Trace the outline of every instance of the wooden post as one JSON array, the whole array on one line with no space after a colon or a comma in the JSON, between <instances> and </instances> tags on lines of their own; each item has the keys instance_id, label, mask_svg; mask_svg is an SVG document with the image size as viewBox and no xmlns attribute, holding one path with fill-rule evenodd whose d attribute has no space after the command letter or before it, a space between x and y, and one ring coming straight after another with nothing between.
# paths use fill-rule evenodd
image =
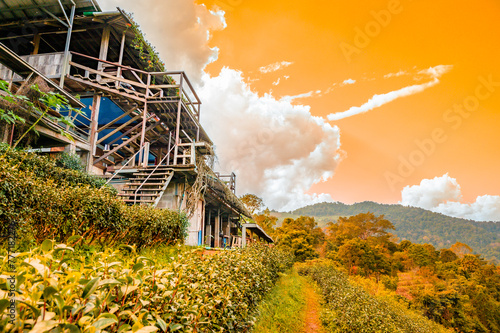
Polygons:
<instances>
[{"instance_id":1,"label":"wooden post","mask_svg":"<svg viewBox=\"0 0 500 333\"><path fill-rule=\"evenodd\" d=\"M215 218L215 242L214 247L220 248L220 210L217 211L217 215Z\"/></svg>"},{"instance_id":2,"label":"wooden post","mask_svg":"<svg viewBox=\"0 0 500 333\"><path fill-rule=\"evenodd\" d=\"M211 239L212 233L211 216L211 210L209 210L208 213L208 223L206 223L206 227L208 227L208 229L205 236L206 237L206 241L207 245L211 247Z\"/></svg>"},{"instance_id":3,"label":"wooden post","mask_svg":"<svg viewBox=\"0 0 500 333\"><path fill-rule=\"evenodd\" d=\"M174 152L174 165L176 165L177 164L178 146L180 142L180 123L181 119L182 103L182 97L183 89L182 91L183 83L183 76L182 73L180 77L179 90L179 98L177 114L176 125L176 136Z\"/></svg>"},{"instance_id":4,"label":"wooden post","mask_svg":"<svg viewBox=\"0 0 500 333\"><path fill-rule=\"evenodd\" d=\"M34 35L33 44L34 48L32 53L30 54L34 55L37 55L39 51L40 39L40 34L38 33Z\"/></svg>"},{"instance_id":5,"label":"wooden post","mask_svg":"<svg viewBox=\"0 0 500 333\"><path fill-rule=\"evenodd\" d=\"M90 144L90 150L87 167L87 172L90 172L92 169L94 157L96 153L96 148L98 133L98 123L100 108L101 101L102 97L99 95L94 95L93 97L91 117L90 132L89 142Z\"/></svg>"},{"instance_id":6,"label":"wooden post","mask_svg":"<svg viewBox=\"0 0 500 333\"><path fill-rule=\"evenodd\" d=\"M76 7L75 3L73 1L73 7L72 5L70 17L68 24L68 28L66 41L64 53L64 59L60 80L60 87L63 88L64 86L64 78L67 73L68 75L69 69L70 54L69 51L70 45L72 32L75 13ZM67 17L64 11L64 8L62 8L65 15L67 19Z\"/></svg>"},{"instance_id":7,"label":"wooden post","mask_svg":"<svg viewBox=\"0 0 500 333\"><path fill-rule=\"evenodd\" d=\"M198 244L202 246L205 235L206 221L205 216L206 218L205 212L206 206L206 202L203 200L201 200L202 204L201 217L201 244Z\"/></svg>"},{"instance_id":8,"label":"wooden post","mask_svg":"<svg viewBox=\"0 0 500 333\"><path fill-rule=\"evenodd\" d=\"M109 25L108 25L104 27L101 39L101 42L99 55L99 59L106 60L107 60L107 56L109 47L110 35L110 31L111 29ZM97 69L100 71L103 69L103 63L99 61ZM96 78L97 81L99 81L101 77L98 75Z\"/></svg>"},{"instance_id":9,"label":"wooden post","mask_svg":"<svg viewBox=\"0 0 500 333\"><path fill-rule=\"evenodd\" d=\"M167 154L170 155L171 147L171 136L172 138L171 132L169 132L169 136L168 145ZM167 159L167 165L170 165L170 156L168 156Z\"/></svg>"},{"instance_id":10,"label":"wooden post","mask_svg":"<svg viewBox=\"0 0 500 333\"><path fill-rule=\"evenodd\" d=\"M143 112L143 119L141 135L140 148L144 148L145 136L146 125L147 111L147 100L144 105ZM146 99L149 94L149 87L151 80L151 76L152 75L148 74L147 80L146 95ZM140 155L139 159L139 163L140 165L143 161L142 154L138 154Z\"/></svg>"},{"instance_id":11,"label":"wooden post","mask_svg":"<svg viewBox=\"0 0 500 333\"><path fill-rule=\"evenodd\" d=\"M245 248L246 246L246 227L244 224L242 227L242 247Z\"/></svg>"},{"instance_id":12,"label":"wooden post","mask_svg":"<svg viewBox=\"0 0 500 333\"><path fill-rule=\"evenodd\" d=\"M125 32L123 32L121 42L119 57L118 63L121 65L122 65L124 51L125 41L126 36ZM117 73L117 77L120 77L121 75L122 68L120 67L118 67ZM119 84L118 80L117 83L118 84Z\"/></svg>"},{"instance_id":13,"label":"wooden post","mask_svg":"<svg viewBox=\"0 0 500 333\"><path fill-rule=\"evenodd\" d=\"M142 166L146 168L149 162L149 159L150 143L148 142L147 141L144 145L143 158L143 162Z\"/></svg>"}]
</instances>

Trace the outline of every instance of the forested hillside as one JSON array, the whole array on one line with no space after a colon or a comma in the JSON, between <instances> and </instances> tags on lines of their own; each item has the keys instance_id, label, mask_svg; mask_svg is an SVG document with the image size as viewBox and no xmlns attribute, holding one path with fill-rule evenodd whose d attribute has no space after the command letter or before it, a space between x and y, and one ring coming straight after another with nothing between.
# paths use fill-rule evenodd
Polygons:
<instances>
[{"instance_id":1,"label":"forested hillside","mask_svg":"<svg viewBox=\"0 0 500 333\"><path fill-rule=\"evenodd\" d=\"M457 242L464 243L472 247L475 252L481 254L487 259L498 262L500 258L500 223L490 222L477 222L469 220L451 217L419 208L397 205L381 204L373 202L364 202L351 205L340 203L322 203L309 206L293 211L294 215L312 216L322 220L329 219L336 220L338 216L349 216L371 211L376 215L383 215L394 224L396 230L392 232L402 240L406 239L418 243L429 243L438 248L448 247Z\"/></svg>"}]
</instances>

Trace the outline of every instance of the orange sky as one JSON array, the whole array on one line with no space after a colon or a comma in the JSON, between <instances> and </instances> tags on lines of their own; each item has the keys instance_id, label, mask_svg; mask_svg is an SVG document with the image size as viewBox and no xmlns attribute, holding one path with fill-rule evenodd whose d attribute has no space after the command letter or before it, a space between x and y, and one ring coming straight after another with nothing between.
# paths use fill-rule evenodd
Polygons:
<instances>
[{"instance_id":1,"label":"orange sky","mask_svg":"<svg viewBox=\"0 0 500 333\"><path fill-rule=\"evenodd\" d=\"M447 64L451 69L439 77L439 82L419 93L400 98L364 113L331 122L340 128L342 149L347 153L331 180L313 186L311 192L331 193L333 199L348 203L370 200L396 204L400 199L403 186L418 184L421 180L449 173L461 185L464 202L469 202L484 194L498 195L500 191L500 130L500 85L478 88L483 95L494 89L470 115L459 123L448 110L467 101L473 101L480 76L500 83L500 19L500 2L491 0L467 1L398 0L390 1L339 1L199 0L212 9L215 3L226 11L227 28L213 34L210 45L219 47L219 59L206 68L215 77L224 66L241 71L253 90L262 95L271 91L277 99L319 90L323 93L293 100L295 104L311 105L311 114L322 117L362 105L375 95L385 94L409 86L430 82L432 78L417 74L421 70ZM435 129L442 132L439 141L428 155L423 156L415 141L430 140ZM411 157L420 164L406 174L399 173L400 157L407 160ZM260 67L283 61L292 62L288 67L266 74L259 72ZM357 31L370 28L368 40L355 42ZM383 26L375 20L374 13L390 13ZM342 51L341 45L359 48L347 58ZM407 74L383 78L388 74L401 71ZM340 85L346 79L356 80L353 84ZM442 119L446 114L449 121ZM280 78L280 84L273 85Z\"/></svg>"}]
</instances>

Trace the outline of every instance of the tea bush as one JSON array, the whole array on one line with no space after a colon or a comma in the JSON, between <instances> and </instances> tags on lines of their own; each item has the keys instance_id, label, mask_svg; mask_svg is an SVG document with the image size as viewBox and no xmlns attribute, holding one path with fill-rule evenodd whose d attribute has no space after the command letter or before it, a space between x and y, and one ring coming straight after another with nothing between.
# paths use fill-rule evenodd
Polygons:
<instances>
[{"instance_id":1,"label":"tea bush","mask_svg":"<svg viewBox=\"0 0 500 333\"><path fill-rule=\"evenodd\" d=\"M75 154L69 154L64 152L60 154L59 155L56 160L55 165L62 168L67 169L79 171L84 171L84 167L81 161L79 156Z\"/></svg>"},{"instance_id":2,"label":"tea bush","mask_svg":"<svg viewBox=\"0 0 500 333\"><path fill-rule=\"evenodd\" d=\"M2 164L6 163L19 172L31 172L37 177L44 179L52 179L56 184L60 185L69 186L88 185L93 188L100 188L105 185L105 180L95 176L76 170L69 168L70 164L76 163L76 161L70 163L67 160L72 158L51 159L45 156L41 156L34 153L30 153L20 150L13 149L7 144L0 144L0 161ZM106 186L106 190L116 193L116 191L111 187Z\"/></svg>"},{"instance_id":3,"label":"tea bush","mask_svg":"<svg viewBox=\"0 0 500 333\"><path fill-rule=\"evenodd\" d=\"M248 330L254 322L253 314L257 303L271 288L281 272L291 267L293 258L281 250L264 246L257 246L235 251L224 251L214 256L202 257L198 249L183 254L170 263L160 264L149 258L137 255L133 247L127 246L128 255L112 249L86 257L78 257L72 248L62 244L55 244L51 241L44 241L41 247L15 255L15 287L17 295L16 318L12 322L8 314L10 282L8 256L0 256L3 265L0 280L0 332L24 331L41 332L127 332L144 333L157 331L164 332L243 332Z\"/></svg>"},{"instance_id":4,"label":"tea bush","mask_svg":"<svg viewBox=\"0 0 500 333\"><path fill-rule=\"evenodd\" d=\"M324 309L321 314L321 319L328 332L390 333L401 332L407 333L450 332L443 327L407 309L401 304L380 299L370 295L361 287L355 285L350 282L347 275L331 265L323 263L299 267L299 273L310 276L318 285L322 292L325 302Z\"/></svg>"},{"instance_id":5,"label":"tea bush","mask_svg":"<svg viewBox=\"0 0 500 333\"><path fill-rule=\"evenodd\" d=\"M32 241L39 243L45 239L53 239L64 243L72 235L85 236L84 242L89 244L94 242L111 245L121 243L135 244L139 247L151 246L160 242L170 244L185 239L188 221L185 215L167 210L158 210L148 206L128 206L115 196L115 191L107 187L97 188L97 183L89 176L77 171L55 167L53 161L35 155L7 150L7 163L0 163L0 235L6 235L9 224L13 222L18 223L18 233L21 237L20 242L27 245Z\"/></svg>"}]
</instances>

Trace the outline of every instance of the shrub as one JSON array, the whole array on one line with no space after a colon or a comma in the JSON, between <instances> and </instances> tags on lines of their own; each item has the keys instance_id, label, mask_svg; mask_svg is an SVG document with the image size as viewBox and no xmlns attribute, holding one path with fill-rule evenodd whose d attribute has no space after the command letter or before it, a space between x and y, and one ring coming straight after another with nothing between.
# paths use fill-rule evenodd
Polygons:
<instances>
[{"instance_id":1,"label":"shrub","mask_svg":"<svg viewBox=\"0 0 500 333\"><path fill-rule=\"evenodd\" d=\"M398 303L379 299L370 295L361 287L356 286L350 282L348 276L329 264L317 264L315 265L303 266L299 269L299 273L310 276L316 281L324 296L325 306L321 314L321 319L328 332L358 332L369 333L373 332L384 333L406 332L410 333L443 332L451 332L420 315L410 311Z\"/></svg>"},{"instance_id":2,"label":"shrub","mask_svg":"<svg viewBox=\"0 0 500 333\"><path fill-rule=\"evenodd\" d=\"M7 228L12 221L18 222L18 233L21 237L20 242L29 245L31 240L39 243L45 239L52 239L64 243L71 235L81 235L88 244L95 242L110 245L120 243L136 244L140 247L151 246L160 242L171 244L185 238L188 221L186 216L167 210L158 210L149 206L128 206L115 196L115 191L107 187L98 188L95 180L89 176L77 171L55 167L53 161L31 154L7 150L8 163L0 164L0 235L7 235Z\"/></svg>"},{"instance_id":3,"label":"shrub","mask_svg":"<svg viewBox=\"0 0 500 333\"><path fill-rule=\"evenodd\" d=\"M242 332L248 330L254 320L252 315L258 301L268 292L282 272L291 266L293 258L283 251L263 246L258 246L236 251L225 251L209 257L201 257L198 249L181 255L172 262L162 265L149 258L137 255L134 248L128 247L131 252L125 255L116 250L108 249L101 253L95 253L87 258L78 258L73 249L63 244L54 245L52 241L44 241L41 247L16 255L17 318L14 324L10 323L7 310L9 285L6 275L0 277L0 331L30 331L109 332ZM8 271L8 258L1 256L4 272Z\"/></svg>"},{"instance_id":4,"label":"shrub","mask_svg":"<svg viewBox=\"0 0 500 333\"><path fill-rule=\"evenodd\" d=\"M0 160L2 164L6 163L11 166L13 170L17 170L21 172L32 172L36 177L44 179L50 178L58 185L71 186L84 185L88 185L94 188L101 188L105 184L105 180L96 176L87 174L87 173L60 167L57 166L56 160L47 157L10 148L10 146L5 144L0 144ZM111 187L106 186L106 190L116 193L116 190Z\"/></svg>"},{"instance_id":5,"label":"shrub","mask_svg":"<svg viewBox=\"0 0 500 333\"><path fill-rule=\"evenodd\" d=\"M60 154L59 154L56 160L55 166L62 167L62 168L71 170L82 171L84 170L82 163L79 156L75 154L69 154L64 152Z\"/></svg>"}]
</instances>

